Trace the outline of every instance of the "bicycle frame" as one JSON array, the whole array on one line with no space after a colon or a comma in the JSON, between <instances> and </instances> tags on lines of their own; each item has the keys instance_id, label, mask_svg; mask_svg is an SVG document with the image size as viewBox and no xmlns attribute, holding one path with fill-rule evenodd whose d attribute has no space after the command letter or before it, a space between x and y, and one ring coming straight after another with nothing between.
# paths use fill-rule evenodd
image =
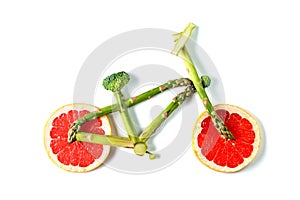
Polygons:
<instances>
[{"instance_id":1,"label":"bicycle frame","mask_svg":"<svg viewBox=\"0 0 300 200\"><path fill-rule=\"evenodd\" d=\"M85 123L92 120L100 117L120 110L117 104L110 105L105 107L101 108L97 111L89 113L77 120L72 124L68 135L69 141L74 141L74 136L76 141L87 142L98 144L114 146L118 147L131 148L146 148L145 153L152 155L147 149L146 142L160 125L184 102L186 98L192 95L195 91L192 81L186 78L181 78L169 81L159 86L141 94L137 96L129 98L125 102L126 106L131 107L136 105L151 98L156 95L162 93L167 90L178 87L186 86L185 90L174 97L169 105L137 136L137 142L135 142L129 137L124 137L112 135L104 135L96 134L85 132L80 132L80 127ZM140 154L135 151L137 155L141 155Z\"/></svg>"}]
</instances>

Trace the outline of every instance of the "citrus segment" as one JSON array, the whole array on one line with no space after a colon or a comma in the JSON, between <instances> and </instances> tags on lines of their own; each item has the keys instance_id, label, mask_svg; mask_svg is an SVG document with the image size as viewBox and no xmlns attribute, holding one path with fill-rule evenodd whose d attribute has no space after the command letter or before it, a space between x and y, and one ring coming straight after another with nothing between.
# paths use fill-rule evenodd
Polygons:
<instances>
[{"instance_id":1,"label":"citrus segment","mask_svg":"<svg viewBox=\"0 0 300 200\"><path fill-rule=\"evenodd\" d=\"M255 158L260 146L260 139L261 139L259 126L254 117L244 110L238 107L231 105L220 104L215 106L215 110L216 112L224 122L228 129L236 139L234 140L227 139L220 134L215 127L210 117L207 112L202 113L199 117L196 123L193 134L193 150L200 161L210 168L218 171L227 172L234 172L240 170L246 166Z\"/></svg>"},{"instance_id":2,"label":"citrus segment","mask_svg":"<svg viewBox=\"0 0 300 200\"><path fill-rule=\"evenodd\" d=\"M76 141L72 143L68 143L68 132L72 123L79 118L91 112L98 110L96 107L86 104L70 104L60 108L53 113L48 120L45 126L44 133L44 145L50 159L61 168L68 171L81 172L93 170L102 164L108 155L110 147L106 145L96 144ZM84 132L88 132L96 134L109 135L111 134L111 129L108 117L104 116L93 120L83 124L79 131Z\"/></svg>"}]
</instances>

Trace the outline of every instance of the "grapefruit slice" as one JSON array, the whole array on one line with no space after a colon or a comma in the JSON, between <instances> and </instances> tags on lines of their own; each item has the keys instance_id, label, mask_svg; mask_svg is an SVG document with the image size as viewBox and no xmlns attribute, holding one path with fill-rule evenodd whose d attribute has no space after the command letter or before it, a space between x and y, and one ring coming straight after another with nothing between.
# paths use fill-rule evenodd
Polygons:
<instances>
[{"instance_id":1,"label":"grapefruit slice","mask_svg":"<svg viewBox=\"0 0 300 200\"><path fill-rule=\"evenodd\" d=\"M88 143L76 141L72 143L68 143L68 131L72 123L79 118L90 112L98 110L98 108L87 104L75 103L77 104L69 104L62 107L55 111L46 122L44 130L44 145L50 159L59 167L65 170L73 172L83 172L90 171L100 166L108 156L110 150L110 146L105 145ZM100 134L111 135L111 127L107 115L83 124L79 131Z\"/></svg>"},{"instance_id":2,"label":"grapefruit slice","mask_svg":"<svg viewBox=\"0 0 300 200\"><path fill-rule=\"evenodd\" d=\"M235 136L235 140L226 139L216 130L210 117L207 112L203 112L197 119L193 132L192 144L193 150L197 158L205 165L214 170L224 172L235 172L242 169L252 162L257 154L260 147L261 135L259 125L255 118L246 111L236 106L225 104L220 104L215 106L214 107L216 112L223 120L229 130Z\"/></svg>"}]
</instances>

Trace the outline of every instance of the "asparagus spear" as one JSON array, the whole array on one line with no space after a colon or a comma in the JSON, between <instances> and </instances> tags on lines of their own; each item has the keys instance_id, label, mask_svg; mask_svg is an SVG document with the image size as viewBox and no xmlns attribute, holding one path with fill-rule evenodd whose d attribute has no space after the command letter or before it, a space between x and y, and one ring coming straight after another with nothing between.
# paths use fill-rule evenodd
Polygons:
<instances>
[{"instance_id":1,"label":"asparagus spear","mask_svg":"<svg viewBox=\"0 0 300 200\"><path fill-rule=\"evenodd\" d=\"M175 97L173 99L171 103L153 120L144 130L140 135L139 137L139 141L143 144L142 148L144 149L144 153L145 151L146 153L147 147L145 144L147 141L156 130L173 112L184 102L186 98L192 95L196 90L194 86L195 85L188 85L184 91L180 93ZM211 81L209 77L207 76L202 76L200 80L203 87L207 87L209 86ZM152 159L152 155L150 154L149 156L151 160ZM155 155L153 155L154 159Z\"/></svg>"},{"instance_id":2,"label":"asparagus spear","mask_svg":"<svg viewBox=\"0 0 300 200\"><path fill-rule=\"evenodd\" d=\"M133 148L134 146L133 142L128 138L126 137L115 136L109 135L104 135L96 134L85 132L78 132L76 135L76 139L77 141L94 143L95 144L109 145L114 146L128 148Z\"/></svg>"},{"instance_id":3,"label":"asparagus spear","mask_svg":"<svg viewBox=\"0 0 300 200\"><path fill-rule=\"evenodd\" d=\"M140 141L145 142L146 142L159 126L172 114L174 110L180 106L185 100L188 97L192 95L195 91L195 90L194 86L190 85L185 89L185 91L179 94L175 97L173 99L171 103L154 119L144 130L140 135L139 138Z\"/></svg>"},{"instance_id":4,"label":"asparagus spear","mask_svg":"<svg viewBox=\"0 0 300 200\"><path fill-rule=\"evenodd\" d=\"M174 35L175 39L175 45L173 50L171 53L176 55L180 55L183 59L186 66L186 68L193 82L198 94L201 99L204 106L208 112L216 128L220 133L222 135L226 138L233 139L235 139L231 132L228 129L225 125L223 121L216 113L208 97L204 88L201 80L198 75L197 71L190 56L188 51L185 45L192 33L192 32L196 27L193 23L189 23L187 27L185 28L183 32Z\"/></svg>"}]
</instances>

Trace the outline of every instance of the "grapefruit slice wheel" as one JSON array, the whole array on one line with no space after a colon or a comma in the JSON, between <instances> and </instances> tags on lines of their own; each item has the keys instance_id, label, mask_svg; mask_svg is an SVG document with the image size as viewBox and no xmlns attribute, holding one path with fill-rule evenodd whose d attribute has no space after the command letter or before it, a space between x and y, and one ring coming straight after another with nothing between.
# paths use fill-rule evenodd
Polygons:
<instances>
[{"instance_id":1,"label":"grapefruit slice wheel","mask_svg":"<svg viewBox=\"0 0 300 200\"><path fill-rule=\"evenodd\" d=\"M252 162L257 154L260 147L261 135L259 125L253 116L243 109L236 106L225 104L220 104L215 106L214 107L216 112L223 120L228 129L235 136L235 140L227 139L220 135L214 126L207 112L203 112L197 119L193 132L192 144L193 150L197 158L205 165L214 170L224 172L235 172L242 169Z\"/></svg>"},{"instance_id":2,"label":"grapefruit slice wheel","mask_svg":"<svg viewBox=\"0 0 300 200\"><path fill-rule=\"evenodd\" d=\"M75 104L69 104L62 107L55 111L46 122L44 129L44 145L49 158L59 167L65 170L73 172L83 172L90 171L100 166L104 162L108 155L110 150L110 146L105 145L88 143L76 141L69 144L67 140L69 127L74 121L88 113L98 110L98 108L87 104L77 103ZM111 135L111 127L107 115L83 124L79 131L100 134Z\"/></svg>"}]
</instances>

